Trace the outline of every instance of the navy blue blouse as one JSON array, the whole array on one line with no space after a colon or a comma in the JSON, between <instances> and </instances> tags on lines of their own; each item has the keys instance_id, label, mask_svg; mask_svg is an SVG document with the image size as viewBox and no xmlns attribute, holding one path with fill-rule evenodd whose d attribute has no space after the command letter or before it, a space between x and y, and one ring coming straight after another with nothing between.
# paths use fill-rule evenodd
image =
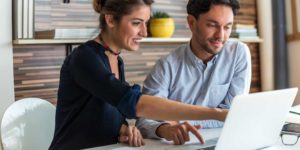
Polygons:
<instances>
[{"instance_id":1,"label":"navy blue blouse","mask_svg":"<svg viewBox=\"0 0 300 150\"><path fill-rule=\"evenodd\" d=\"M66 58L61 69L60 80L58 92L58 98L56 112L55 132L53 140L49 149L61 149L65 150L72 149L80 149L111 144L118 142L119 131L121 126L125 121L125 118L136 118L135 108L141 94L140 91L140 86L136 85L131 86L125 81L124 70L124 65L120 56L118 60L120 79L115 78L111 70L108 59L104 52L105 50L103 46L94 41L88 41L77 48Z\"/></svg>"}]
</instances>

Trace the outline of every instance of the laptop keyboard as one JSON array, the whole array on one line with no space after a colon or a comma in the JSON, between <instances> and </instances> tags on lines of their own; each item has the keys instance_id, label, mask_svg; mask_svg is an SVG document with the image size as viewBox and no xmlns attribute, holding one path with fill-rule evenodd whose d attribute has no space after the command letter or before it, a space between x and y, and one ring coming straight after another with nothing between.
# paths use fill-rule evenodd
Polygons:
<instances>
[{"instance_id":1,"label":"laptop keyboard","mask_svg":"<svg viewBox=\"0 0 300 150\"><path fill-rule=\"evenodd\" d=\"M211 145L216 145L216 143L217 143L219 138L217 137L218 138L214 138L212 139L206 140L204 145L208 144Z\"/></svg>"},{"instance_id":2,"label":"laptop keyboard","mask_svg":"<svg viewBox=\"0 0 300 150\"><path fill-rule=\"evenodd\" d=\"M214 150L215 148L215 146L211 146L209 147L208 147L197 149L195 150Z\"/></svg>"},{"instance_id":3,"label":"laptop keyboard","mask_svg":"<svg viewBox=\"0 0 300 150\"><path fill-rule=\"evenodd\" d=\"M212 139L207 140L206 139L205 144L198 144L200 143L194 144L188 144L174 147L170 148L165 149L167 150L184 150L182 149L187 150L214 150L217 142L218 140L218 138L214 138Z\"/></svg>"},{"instance_id":4,"label":"laptop keyboard","mask_svg":"<svg viewBox=\"0 0 300 150\"><path fill-rule=\"evenodd\" d=\"M202 147L203 146L203 148L196 149L199 150L214 150L217 142L218 140L218 138L214 138L212 139L206 140L204 145L201 145L199 146Z\"/></svg>"}]
</instances>

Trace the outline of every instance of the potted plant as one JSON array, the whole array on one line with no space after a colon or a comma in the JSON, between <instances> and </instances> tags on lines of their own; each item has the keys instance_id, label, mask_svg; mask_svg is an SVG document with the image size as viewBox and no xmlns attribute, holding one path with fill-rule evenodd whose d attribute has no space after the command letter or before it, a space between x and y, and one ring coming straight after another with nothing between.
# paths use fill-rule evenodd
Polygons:
<instances>
[{"instance_id":1,"label":"potted plant","mask_svg":"<svg viewBox=\"0 0 300 150\"><path fill-rule=\"evenodd\" d=\"M173 34L175 29L174 20L174 19L169 16L166 12L158 11L157 11L153 13L150 22L150 32L153 38L154 37L171 37Z\"/></svg>"}]
</instances>

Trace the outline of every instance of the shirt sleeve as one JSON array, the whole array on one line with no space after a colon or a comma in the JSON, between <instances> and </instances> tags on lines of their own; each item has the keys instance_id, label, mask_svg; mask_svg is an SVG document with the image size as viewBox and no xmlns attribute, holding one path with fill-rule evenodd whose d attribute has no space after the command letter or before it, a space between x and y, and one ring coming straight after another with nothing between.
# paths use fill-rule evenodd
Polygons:
<instances>
[{"instance_id":1,"label":"shirt sleeve","mask_svg":"<svg viewBox=\"0 0 300 150\"><path fill-rule=\"evenodd\" d=\"M160 59L152 69L146 78L144 82L143 90L142 93L145 94L159 96L165 98L167 98L169 94L169 90L168 92L169 87L171 71L170 71L167 63L162 59Z\"/></svg>"},{"instance_id":2,"label":"shirt sleeve","mask_svg":"<svg viewBox=\"0 0 300 150\"><path fill-rule=\"evenodd\" d=\"M202 120L200 121L196 120L194 121L187 121L192 125L201 125L201 128L205 129L210 128L219 128L223 127L224 123L224 122L219 121L215 120Z\"/></svg>"},{"instance_id":3,"label":"shirt sleeve","mask_svg":"<svg viewBox=\"0 0 300 150\"><path fill-rule=\"evenodd\" d=\"M159 126L166 123L162 122L161 122L153 120L142 118L138 118L137 123L136 125L138 129L139 129L141 133L144 138L161 139L158 135L157 137L156 131Z\"/></svg>"},{"instance_id":4,"label":"shirt sleeve","mask_svg":"<svg viewBox=\"0 0 300 150\"><path fill-rule=\"evenodd\" d=\"M251 79L251 56L250 51L247 45L243 43L239 43L237 47L237 56L235 68L234 70L235 70L232 80L231 80L229 89L225 98L220 104L218 107L221 108L230 108L233 98L238 95L245 94L249 93L250 89Z\"/></svg>"},{"instance_id":5,"label":"shirt sleeve","mask_svg":"<svg viewBox=\"0 0 300 150\"><path fill-rule=\"evenodd\" d=\"M159 60L145 79L143 89L143 94L153 95L158 96L165 98L168 97L169 92L168 91L168 83L170 71L164 67L165 63L161 60ZM164 123L153 120L141 118L139 120L138 118L137 126L140 130L143 136L143 137L150 138L158 139L161 138L157 136L156 133L157 128L162 124Z\"/></svg>"},{"instance_id":6,"label":"shirt sleeve","mask_svg":"<svg viewBox=\"0 0 300 150\"><path fill-rule=\"evenodd\" d=\"M88 47L81 46L76 50L75 50L71 56L69 64L69 69L71 73L72 77L79 86L93 95L98 98L105 101L110 104L114 106L127 118L135 118L136 116L135 108L141 94L140 91L140 86L136 85L132 86L132 87L125 83L115 78L115 76L109 71L107 67L104 63L104 58L101 58L98 54Z\"/></svg>"}]
</instances>

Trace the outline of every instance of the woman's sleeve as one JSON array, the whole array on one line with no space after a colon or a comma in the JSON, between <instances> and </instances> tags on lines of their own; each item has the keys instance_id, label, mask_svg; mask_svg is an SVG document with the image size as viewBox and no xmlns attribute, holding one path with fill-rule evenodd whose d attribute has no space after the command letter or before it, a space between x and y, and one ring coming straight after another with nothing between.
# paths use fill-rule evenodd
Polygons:
<instances>
[{"instance_id":1,"label":"woman's sleeve","mask_svg":"<svg viewBox=\"0 0 300 150\"><path fill-rule=\"evenodd\" d=\"M114 75L105 67L103 59L90 49L86 47L80 47L73 52L69 67L71 73L74 79L78 85L96 97L114 106L127 118L135 118L136 114L135 110L136 104L141 94L140 90L140 86L136 85L132 86L132 87L125 83L122 83L120 80L116 79Z\"/></svg>"}]
</instances>

